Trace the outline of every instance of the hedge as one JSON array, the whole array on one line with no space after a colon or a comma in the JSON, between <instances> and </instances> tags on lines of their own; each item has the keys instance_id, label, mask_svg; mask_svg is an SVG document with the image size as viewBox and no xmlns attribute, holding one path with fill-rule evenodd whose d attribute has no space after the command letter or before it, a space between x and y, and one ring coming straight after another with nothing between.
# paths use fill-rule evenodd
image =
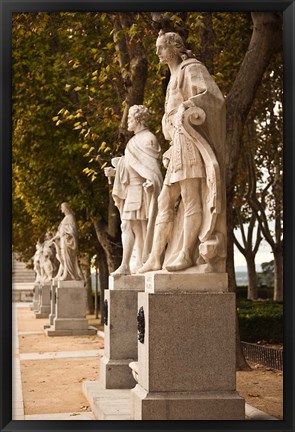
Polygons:
<instances>
[{"instance_id":1,"label":"hedge","mask_svg":"<svg viewBox=\"0 0 295 432\"><path fill-rule=\"evenodd\" d=\"M283 343L283 304L278 302L268 301L253 301L241 299L237 299L237 308L239 323L240 337L241 341L250 342L255 343L259 341L264 341L268 343Z\"/></svg>"},{"instance_id":2,"label":"hedge","mask_svg":"<svg viewBox=\"0 0 295 432\"><path fill-rule=\"evenodd\" d=\"M274 288L273 287L261 286L263 287L258 287L258 291L257 292L258 298L263 299L272 299L273 297ZM237 287L236 295L238 299L247 299L248 290L248 286L246 285L241 285Z\"/></svg>"}]
</instances>

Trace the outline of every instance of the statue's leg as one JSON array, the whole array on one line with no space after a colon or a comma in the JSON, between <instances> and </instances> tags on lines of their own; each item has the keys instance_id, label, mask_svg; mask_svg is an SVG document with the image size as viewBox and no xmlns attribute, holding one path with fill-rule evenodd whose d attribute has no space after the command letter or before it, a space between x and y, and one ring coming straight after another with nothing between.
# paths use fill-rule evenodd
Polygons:
<instances>
[{"instance_id":1,"label":"statue's leg","mask_svg":"<svg viewBox=\"0 0 295 432\"><path fill-rule=\"evenodd\" d=\"M122 239L123 253L122 260L121 264L118 269L113 272L112 275L120 274L127 275L131 274L130 267L130 261L135 241L135 237L132 224L136 221L127 220L123 220L121 226L122 233L121 237Z\"/></svg>"},{"instance_id":2,"label":"statue's leg","mask_svg":"<svg viewBox=\"0 0 295 432\"><path fill-rule=\"evenodd\" d=\"M178 256L172 264L166 266L167 271L179 271L193 266L193 262L192 258L193 254L193 250L198 238L202 222L201 191L200 187L201 183L201 179L197 178L180 181L182 201L183 199L184 209L183 234L183 246Z\"/></svg>"},{"instance_id":3,"label":"statue's leg","mask_svg":"<svg viewBox=\"0 0 295 432\"><path fill-rule=\"evenodd\" d=\"M174 184L170 186L164 185L158 199L158 215L156 221L152 249L151 253L146 263L139 269L139 273L144 273L150 271L160 270L162 267L161 256L168 242L173 224L174 214L174 206L176 201L180 194L180 189L178 184Z\"/></svg>"},{"instance_id":4,"label":"statue's leg","mask_svg":"<svg viewBox=\"0 0 295 432\"><path fill-rule=\"evenodd\" d=\"M143 261L142 261L144 242L145 238L147 221L145 220L136 220L138 221L133 221L134 225L133 226L133 230L135 234L135 238L136 258L136 268L137 270L142 267Z\"/></svg>"}]
</instances>

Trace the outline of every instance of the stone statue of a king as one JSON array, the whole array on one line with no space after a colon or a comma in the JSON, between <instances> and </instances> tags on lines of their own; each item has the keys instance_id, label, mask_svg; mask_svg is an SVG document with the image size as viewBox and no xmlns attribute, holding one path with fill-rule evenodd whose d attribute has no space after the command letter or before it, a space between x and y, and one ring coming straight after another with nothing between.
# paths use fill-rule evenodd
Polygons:
<instances>
[{"instance_id":1,"label":"stone statue of a king","mask_svg":"<svg viewBox=\"0 0 295 432\"><path fill-rule=\"evenodd\" d=\"M143 273L148 271L159 270L163 267L170 271L178 271L193 267L199 272L224 272L226 255L226 220L225 169L224 165L226 118L224 97L205 66L187 50L180 36L176 33L165 33L161 31L156 42L156 49L160 62L168 65L171 74L166 94L165 111L162 121L162 130L165 137L170 143L170 147L163 157L163 162L167 170L162 190L158 202L158 209L152 250L149 258L139 272Z\"/></svg>"},{"instance_id":2,"label":"stone statue of a king","mask_svg":"<svg viewBox=\"0 0 295 432\"><path fill-rule=\"evenodd\" d=\"M123 254L121 265L112 275L131 275L130 262L134 246L136 248L137 268L141 267L151 251L154 231L154 226L158 208L157 201L163 182L159 161L161 149L155 135L149 131L147 124L149 113L148 108L142 105L134 105L129 109L128 118L128 130L134 132L133 137L128 141L123 157L112 158L112 164L115 168L109 167L105 168L105 175L109 177L115 176L112 193L115 203L119 210L122 223L121 222Z\"/></svg>"}]
</instances>

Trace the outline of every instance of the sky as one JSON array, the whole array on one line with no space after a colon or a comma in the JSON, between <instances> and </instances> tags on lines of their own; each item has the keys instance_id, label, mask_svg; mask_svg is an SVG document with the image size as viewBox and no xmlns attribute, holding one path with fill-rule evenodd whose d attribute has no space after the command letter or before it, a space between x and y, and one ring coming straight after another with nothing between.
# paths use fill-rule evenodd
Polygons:
<instances>
[{"instance_id":1,"label":"sky","mask_svg":"<svg viewBox=\"0 0 295 432\"><path fill-rule=\"evenodd\" d=\"M268 262L272 260L273 260L273 255L271 251L271 249L268 243L264 240L262 240L255 260L256 266L256 271L261 271L261 263ZM234 250L234 259L235 267L236 271L247 271L246 261L244 257L239 251L235 245ZM236 237L240 238L239 230L235 230L235 233Z\"/></svg>"}]
</instances>

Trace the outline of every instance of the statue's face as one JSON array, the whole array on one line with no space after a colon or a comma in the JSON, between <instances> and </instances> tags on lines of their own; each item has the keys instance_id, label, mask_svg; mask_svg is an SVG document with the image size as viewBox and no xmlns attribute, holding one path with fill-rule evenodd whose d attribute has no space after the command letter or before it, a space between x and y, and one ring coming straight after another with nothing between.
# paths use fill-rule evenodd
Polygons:
<instances>
[{"instance_id":1,"label":"statue's face","mask_svg":"<svg viewBox=\"0 0 295 432\"><path fill-rule=\"evenodd\" d=\"M127 123L128 131L133 132L137 126L138 124L137 120L135 118L134 113L130 112L129 111Z\"/></svg>"},{"instance_id":2,"label":"statue's face","mask_svg":"<svg viewBox=\"0 0 295 432\"><path fill-rule=\"evenodd\" d=\"M170 61L176 58L177 58L177 56L172 46L167 44L164 37L160 37L157 39L156 46L156 52L159 58L160 63L164 63L169 64Z\"/></svg>"}]
</instances>

